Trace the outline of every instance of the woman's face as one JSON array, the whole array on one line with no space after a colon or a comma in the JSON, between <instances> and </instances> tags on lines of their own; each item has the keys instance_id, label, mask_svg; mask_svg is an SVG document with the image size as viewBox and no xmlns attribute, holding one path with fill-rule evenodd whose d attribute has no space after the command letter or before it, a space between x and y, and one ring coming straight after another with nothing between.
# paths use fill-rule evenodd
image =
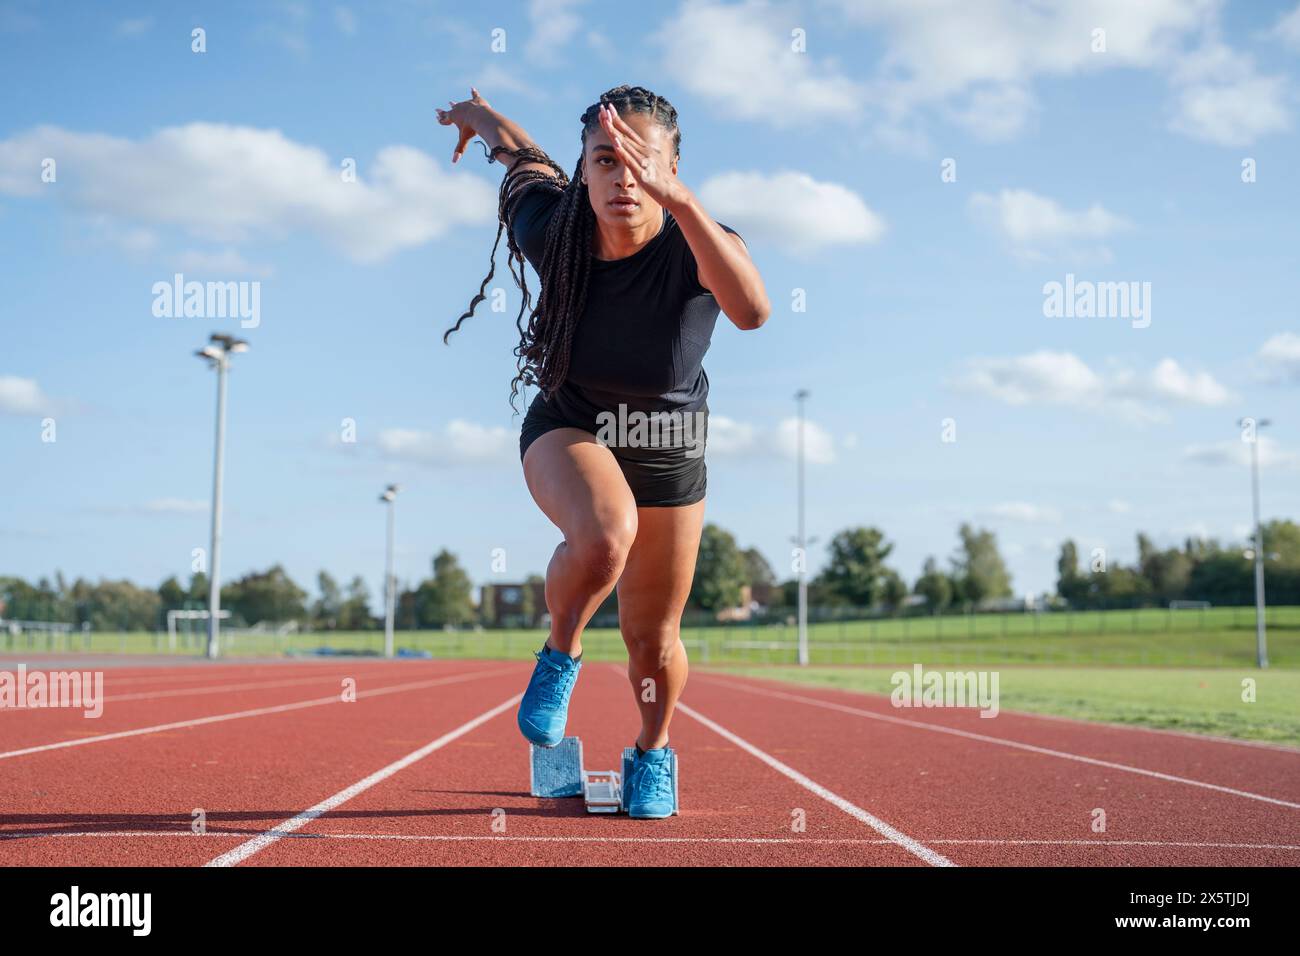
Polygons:
<instances>
[{"instance_id":1,"label":"woman's face","mask_svg":"<svg viewBox=\"0 0 1300 956\"><path fill-rule=\"evenodd\" d=\"M618 160L609 137L602 126L588 133L584 154L583 172L593 210L600 222L614 229L662 221L662 209L654 200L644 194L631 172ZM628 113L619 115L661 159L661 164L677 174L677 163L673 153L673 135L645 113ZM619 198L632 199L631 203L614 201Z\"/></svg>"}]
</instances>

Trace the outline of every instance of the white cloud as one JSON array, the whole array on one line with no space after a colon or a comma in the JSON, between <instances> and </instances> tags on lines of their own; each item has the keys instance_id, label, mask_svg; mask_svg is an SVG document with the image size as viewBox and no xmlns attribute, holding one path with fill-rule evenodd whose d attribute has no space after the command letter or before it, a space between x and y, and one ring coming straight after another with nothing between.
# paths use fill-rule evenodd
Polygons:
<instances>
[{"instance_id":1,"label":"white cloud","mask_svg":"<svg viewBox=\"0 0 1300 956\"><path fill-rule=\"evenodd\" d=\"M947 115L957 124L966 128L979 139L994 141L1010 139L1020 131L1027 119L1037 108L1036 102L1031 92L1014 84L974 90L967 101L948 110Z\"/></svg>"},{"instance_id":2,"label":"white cloud","mask_svg":"<svg viewBox=\"0 0 1300 956\"><path fill-rule=\"evenodd\" d=\"M984 510L983 516L987 518L1003 519L1026 523L1054 523L1061 521L1061 515L1056 509L1037 505L1026 502L1003 502Z\"/></svg>"},{"instance_id":3,"label":"white cloud","mask_svg":"<svg viewBox=\"0 0 1300 956\"><path fill-rule=\"evenodd\" d=\"M1165 358L1159 362L1150 377L1150 387L1153 394L1190 404L1213 406L1223 406L1232 399L1232 393L1206 372L1192 373L1185 370L1172 358Z\"/></svg>"},{"instance_id":4,"label":"white cloud","mask_svg":"<svg viewBox=\"0 0 1300 956\"><path fill-rule=\"evenodd\" d=\"M1129 514L1132 510L1132 506L1129 502L1119 499L1112 499L1107 504L1107 508L1111 513L1120 514Z\"/></svg>"},{"instance_id":5,"label":"white cloud","mask_svg":"<svg viewBox=\"0 0 1300 956\"><path fill-rule=\"evenodd\" d=\"M102 244L117 248L133 261L144 261L159 247L160 239L156 232L151 229L118 222L106 215L92 214L86 218L84 239L91 244Z\"/></svg>"},{"instance_id":6,"label":"white cloud","mask_svg":"<svg viewBox=\"0 0 1300 956\"><path fill-rule=\"evenodd\" d=\"M1252 59L1219 43L1211 43L1187 56L1174 71L1176 113L1171 121L1171 128L1190 137L1222 146L1245 146L1270 133L1285 131L1291 126L1286 104L1288 92L1284 76L1263 76L1257 72Z\"/></svg>"},{"instance_id":7,"label":"white cloud","mask_svg":"<svg viewBox=\"0 0 1300 956\"><path fill-rule=\"evenodd\" d=\"M584 26L584 19L575 9L585 4L588 0L529 0L528 14L532 31L525 45L524 54L534 62L545 64L558 64L567 61L571 54L570 47L572 39ZM476 88L483 89L476 83Z\"/></svg>"},{"instance_id":8,"label":"white cloud","mask_svg":"<svg viewBox=\"0 0 1300 956\"><path fill-rule=\"evenodd\" d=\"M819 425L805 418L803 426L803 447L806 462L817 464L830 464L836 461L833 437L830 432ZM782 420L775 431L775 446L784 457L790 460L797 460L799 443L799 418L789 417Z\"/></svg>"},{"instance_id":9,"label":"white cloud","mask_svg":"<svg viewBox=\"0 0 1300 956\"><path fill-rule=\"evenodd\" d=\"M255 239L283 239L297 232L316 236L357 262L374 262L446 235L463 224L483 225L495 215L496 188L483 178L451 170L418 149L396 145L382 148L371 163L359 163L358 182L343 183L338 162L320 149L291 140L278 130L200 122L162 129L141 140L41 126L0 141L0 194L58 197L76 211L153 227L176 226L193 237L226 244ZM59 190L42 187L35 173L43 156L59 161Z\"/></svg>"},{"instance_id":10,"label":"white cloud","mask_svg":"<svg viewBox=\"0 0 1300 956\"><path fill-rule=\"evenodd\" d=\"M1001 122L1008 131L1015 132L1032 102L1028 87L1037 78L1121 68L1153 68L1174 54L1183 37L1206 24L1215 6L1214 0L1151 0L1137 4L1119 0L938 0L921 4L905 0L838 0L837 6L851 21L885 29L889 44L879 71L879 96L893 98L901 110L938 102L992 97L1008 104L1021 103L1019 118L1012 108ZM1093 30L1100 27L1106 31L1106 49L1101 54L1092 50Z\"/></svg>"},{"instance_id":11,"label":"white cloud","mask_svg":"<svg viewBox=\"0 0 1300 956\"><path fill-rule=\"evenodd\" d=\"M1300 52L1300 4L1295 9L1283 15L1273 29L1273 35L1290 49Z\"/></svg>"},{"instance_id":12,"label":"white cloud","mask_svg":"<svg viewBox=\"0 0 1300 956\"><path fill-rule=\"evenodd\" d=\"M968 361L966 373L956 384L969 390L985 394L1012 406L1041 403L1095 405L1104 397L1104 381L1078 357L1070 353L1040 352L1009 358L975 358Z\"/></svg>"},{"instance_id":13,"label":"white cloud","mask_svg":"<svg viewBox=\"0 0 1300 956\"><path fill-rule=\"evenodd\" d=\"M753 425L738 422L724 415L710 414L707 435L707 452L710 456L739 457L752 455L763 446L758 428Z\"/></svg>"},{"instance_id":14,"label":"white cloud","mask_svg":"<svg viewBox=\"0 0 1300 956\"><path fill-rule=\"evenodd\" d=\"M1116 365L1098 373L1072 353L1044 350L1019 356L992 358L979 357L968 360L962 373L950 383L958 389L988 396L1011 405L1062 405L1112 413L1135 422L1160 422L1168 419L1163 403L1221 405L1231 401L1234 396L1207 373L1188 373L1173 359L1164 359L1145 375Z\"/></svg>"},{"instance_id":15,"label":"white cloud","mask_svg":"<svg viewBox=\"0 0 1300 956\"><path fill-rule=\"evenodd\" d=\"M1275 335L1265 342L1258 354L1258 361L1266 378L1275 381L1290 381L1300 383L1300 335L1288 331Z\"/></svg>"},{"instance_id":16,"label":"white cloud","mask_svg":"<svg viewBox=\"0 0 1300 956\"><path fill-rule=\"evenodd\" d=\"M707 439L707 453L710 458L777 458L791 461L797 458L798 444L798 418L792 417L783 420L773 427L765 428L739 422L721 414L710 414ZM804 425L804 452L806 461L815 464L829 464L836 461L833 436L824 428L805 418Z\"/></svg>"},{"instance_id":17,"label":"white cloud","mask_svg":"<svg viewBox=\"0 0 1300 956\"><path fill-rule=\"evenodd\" d=\"M16 415L32 415L45 414L52 410L51 400L41 392L37 382L33 379L7 375L0 375L0 413Z\"/></svg>"},{"instance_id":18,"label":"white cloud","mask_svg":"<svg viewBox=\"0 0 1300 956\"><path fill-rule=\"evenodd\" d=\"M809 256L826 247L878 242L886 228L884 220L848 187L835 183L815 180L805 173L793 171L766 173L754 171L733 171L711 177L698 188L700 200L714 218L736 229L751 247L757 241L777 246L796 256Z\"/></svg>"},{"instance_id":19,"label":"white cloud","mask_svg":"<svg viewBox=\"0 0 1300 956\"><path fill-rule=\"evenodd\" d=\"M866 89L834 64L808 52L794 52L790 33L795 24L788 12L762 0L746 0L742 3L726 5L710 2L681 4L676 16L667 20L653 38L664 50L663 72L691 93L714 104L727 118L766 122L779 129L853 120L860 115Z\"/></svg>"},{"instance_id":20,"label":"white cloud","mask_svg":"<svg viewBox=\"0 0 1300 956\"><path fill-rule=\"evenodd\" d=\"M510 460L512 455L517 456L517 434L500 426L486 427L457 419L448 423L441 432L396 428L385 429L380 432L377 443L381 453L389 457L438 465L494 463Z\"/></svg>"},{"instance_id":21,"label":"white cloud","mask_svg":"<svg viewBox=\"0 0 1300 956\"><path fill-rule=\"evenodd\" d=\"M1217 0L995 0L825 0L847 22L880 32L885 49L861 103L884 125L897 124L919 113L932 110L984 139L1005 139L1020 133L1037 107L1033 87L1039 80L1117 70L1146 70L1164 78L1174 96L1174 130L1216 143L1243 145L1262 135L1286 128L1286 80L1258 74L1251 58L1219 43L1221 2ZM1278 24L1277 33L1284 40L1300 35L1300 13ZM1093 51L1093 30L1104 30L1105 50Z\"/></svg>"},{"instance_id":22,"label":"white cloud","mask_svg":"<svg viewBox=\"0 0 1300 956\"><path fill-rule=\"evenodd\" d=\"M545 93L539 88L539 84L518 76L499 63L500 57L486 61L485 65L474 68L472 72L464 75L459 85L463 92L457 94L457 98L470 99L470 87L477 89L490 103L497 92L511 92L534 100L545 99ZM574 156L575 160L579 150L575 143ZM456 139L451 138L452 146Z\"/></svg>"},{"instance_id":23,"label":"white cloud","mask_svg":"<svg viewBox=\"0 0 1300 956\"><path fill-rule=\"evenodd\" d=\"M1070 252L1076 242L1100 240L1132 227L1132 223L1095 203L1083 210L1069 211L1055 200L1023 189L1003 189L996 196L984 193L974 193L968 201L968 209L973 216L1009 244L1013 252L1022 257L1041 258L1048 252Z\"/></svg>"}]
</instances>

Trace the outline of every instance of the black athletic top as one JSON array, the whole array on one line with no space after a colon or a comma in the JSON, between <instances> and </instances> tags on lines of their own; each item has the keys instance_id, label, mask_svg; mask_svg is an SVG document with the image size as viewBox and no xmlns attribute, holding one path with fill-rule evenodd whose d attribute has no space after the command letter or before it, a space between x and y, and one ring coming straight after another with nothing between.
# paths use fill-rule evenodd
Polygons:
<instances>
[{"instance_id":1,"label":"black athletic top","mask_svg":"<svg viewBox=\"0 0 1300 956\"><path fill-rule=\"evenodd\" d=\"M592 259L585 307L575 330L567 379L551 396L547 406L575 423L595 422L596 413L626 404L628 411L699 411L705 407L709 384L702 365L720 309L712 293L699 285L696 259L672 215L665 208L660 232L633 255L615 260ZM511 227L517 245L540 276L547 227L562 191L543 185L530 185L514 206ZM723 229L738 236L737 231L719 222Z\"/></svg>"}]
</instances>

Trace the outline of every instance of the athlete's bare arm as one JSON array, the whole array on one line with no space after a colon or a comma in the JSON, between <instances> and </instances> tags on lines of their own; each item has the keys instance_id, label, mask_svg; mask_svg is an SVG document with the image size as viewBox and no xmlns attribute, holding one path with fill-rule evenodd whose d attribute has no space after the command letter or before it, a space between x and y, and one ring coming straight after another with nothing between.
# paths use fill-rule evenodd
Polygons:
<instances>
[{"instance_id":1,"label":"athlete's bare arm","mask_svg":"<svg viewBox=\"0 0 1300 956\"><path fill-rule=\"evenodd\" d=\"M437 109L439 124L454 125L459 129L459 138L451 162L456 163L463 154L468 143L477 135L487 143L489 153L499 145L514 150L528 145L541 149L518 124L493 109L475 88L471 87L472 99L451 103L449 110ZM537 162L524 162L515 167L515 171L535 169L553 178L558 178L555 170L546 164ZM502 155L496 159L509 170L514 157Z\"/></svg>"}]
</instances>

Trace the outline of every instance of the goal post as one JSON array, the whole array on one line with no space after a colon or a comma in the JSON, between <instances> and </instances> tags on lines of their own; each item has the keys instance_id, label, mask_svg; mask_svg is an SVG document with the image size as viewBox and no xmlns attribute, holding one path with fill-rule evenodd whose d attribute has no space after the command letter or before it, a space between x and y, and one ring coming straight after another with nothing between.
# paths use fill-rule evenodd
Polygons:
<instances>
[{"instance_id":1,"label":"goal post","mask_svg":"<svg viewBox=\"0 0 1300 956\"><path fill-rule=\"evenodd\" d=\"M209 620L210 612L205 609L174 609L167 612L168 641L170 651L174 652L177 648L177 620L191 621L196 620ZM218 613L218 619L223 620L230 617L231 611L222 608Z\"/></svg>"}]
</instances>

